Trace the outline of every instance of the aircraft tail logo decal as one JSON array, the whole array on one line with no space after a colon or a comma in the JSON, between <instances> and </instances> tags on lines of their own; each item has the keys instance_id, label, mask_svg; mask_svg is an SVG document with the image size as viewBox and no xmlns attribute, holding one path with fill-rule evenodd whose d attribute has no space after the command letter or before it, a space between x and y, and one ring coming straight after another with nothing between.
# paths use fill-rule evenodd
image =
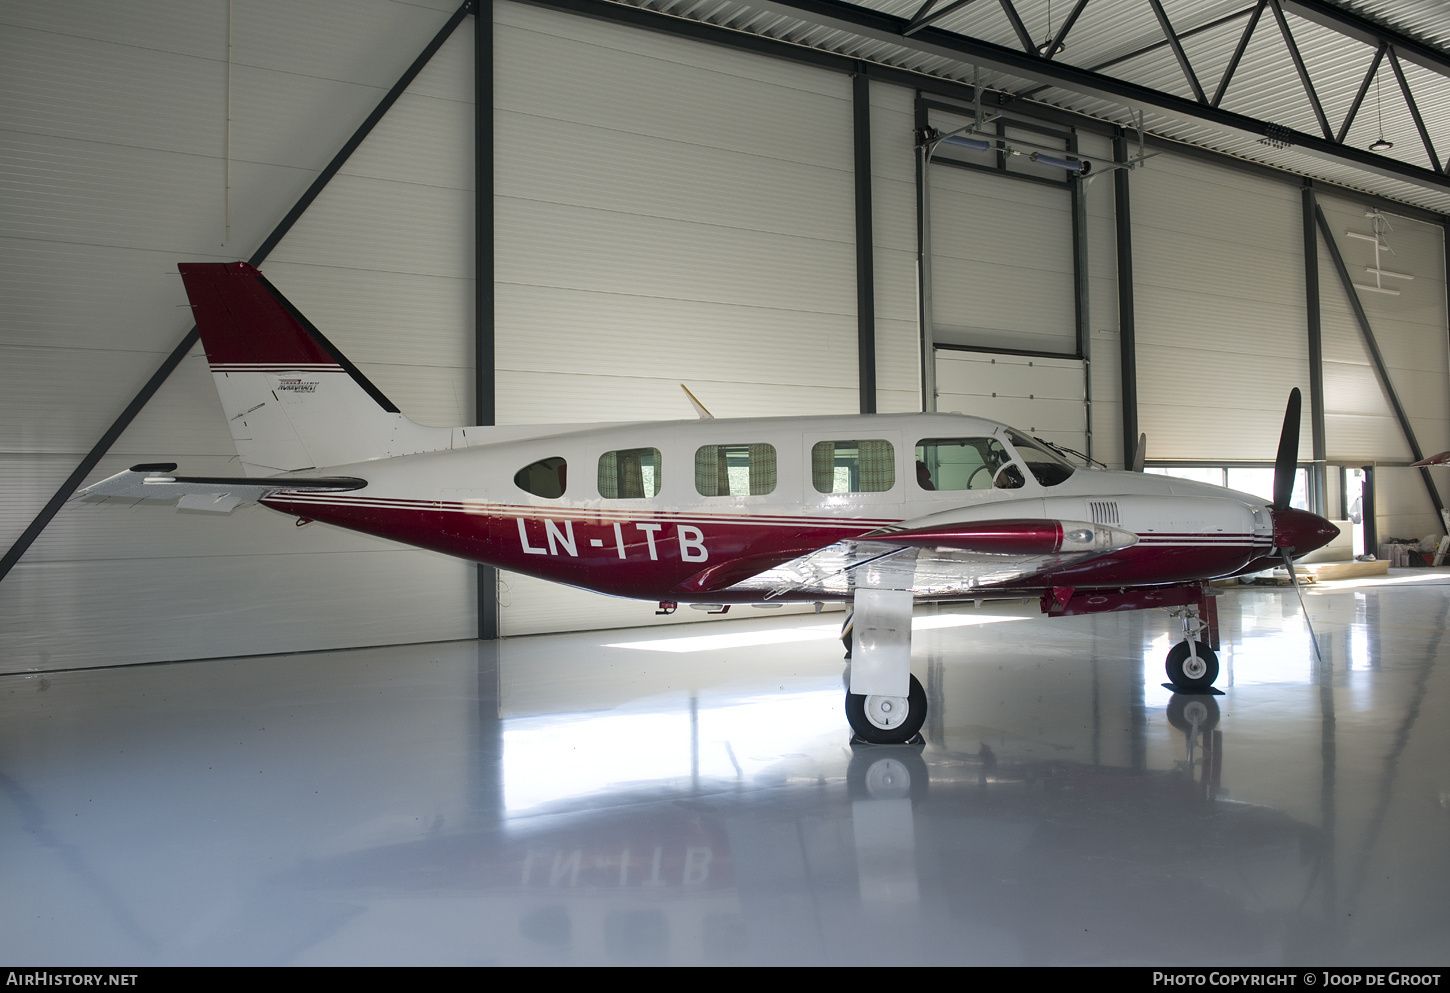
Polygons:
<instances>
[{"instance_id":1,"label":"aircraft tail logo decal","mask_svg":"<svg viewBox=\"0 0 1450 993\"><path fill-rule=\"evenodd\" d=\"M244 262L227 263L183 263L179 266L232 435L247 474L259 476L449 448L452 429L422 427L403 416L395 405L254 267Z\"/></svg>"}]
</instances>

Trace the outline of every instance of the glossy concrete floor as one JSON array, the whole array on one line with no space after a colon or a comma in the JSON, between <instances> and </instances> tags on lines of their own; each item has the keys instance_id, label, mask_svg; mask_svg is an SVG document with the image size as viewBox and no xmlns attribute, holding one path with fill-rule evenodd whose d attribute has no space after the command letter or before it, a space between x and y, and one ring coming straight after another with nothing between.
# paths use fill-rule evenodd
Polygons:
<instances>
[{"instance_id":1,"label":"glossy concrete floor","mask_svg":"<svg viewBox=\"0 0 1450 993\"><path fill-rule=\"evenodd\" d=\"M1249 587L1222 596L1223 696L1178 698L1162 686L1169 620L1161 611L1046 620L1029 604L918 610L914 666L932 706L922 746L852 747L843 719L838 614L749 617L708 625L0 677L0 961L19 965L139 964L1445 964L1450 957L1450 651L1450 573L1409 569L1378 585L1314 589L1307 597L1324 658L1317 663L1292 592Z\"/></svg>"}]
</instances>

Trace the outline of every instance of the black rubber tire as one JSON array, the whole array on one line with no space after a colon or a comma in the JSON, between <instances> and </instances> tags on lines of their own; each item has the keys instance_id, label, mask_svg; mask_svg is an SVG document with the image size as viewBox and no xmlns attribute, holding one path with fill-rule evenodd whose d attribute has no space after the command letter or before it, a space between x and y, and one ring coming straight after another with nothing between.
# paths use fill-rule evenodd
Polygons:
<instances>
[{"instance_id":1,"label":"black rubber tire","mask_svg":"<svg viewBox=\"0 0 1450 993\"><path fill-rule=\"evenodd\" d=\"M1166 715L1170 725L1181 731L1187 732L1194 729L1194 717L1198 717L1197 728L1199 732L1211 731L1218 725L1220 718L1220 710L1216 700L1212 695L1198 694L1181 694L1175 693L1168 703Z\"/></svg>"},{"instance_id":2,"label":"black rubber tire","mask_svg":"<svg viewBox=\"0 0 1450 993\"><path fill-rule=\"evenodd\" d=\"M1200 692L1210 688L1219 674L1219 662L1214 652L1203 642L1194 642L1194 651L1198 658L1205 663L1205 670L1201 675L1191 676L1184 671L1184 667L1190 656L1188 642L1179 642L1169 651L1165 665L1165 671L1170 682L1177 690L1189 692Z\"/></svg>"},{"instance_id":3,"label":"black rubber tire","mask_svg":"<svg viewBox=\"0 0 1450 993\"><path fill-rule=\"evenodd\" d=\"M881 728L870 721L866 715L866 695L847 692L845 706L847 719L855 734L863 741L874 744L899 744L907 742L917 734L924 723L927 711L926 693L914 674L910 680L907 720L892 728Z\"/></svg>"}]
</instances>

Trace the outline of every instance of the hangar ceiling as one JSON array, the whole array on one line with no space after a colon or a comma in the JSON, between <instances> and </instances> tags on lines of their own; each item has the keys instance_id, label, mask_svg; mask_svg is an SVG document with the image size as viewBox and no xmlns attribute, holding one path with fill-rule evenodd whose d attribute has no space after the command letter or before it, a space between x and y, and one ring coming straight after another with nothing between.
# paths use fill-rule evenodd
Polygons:
<instances>
[{"instance_id":1,"label":"hangar ceiling","mask_svg":"<svg viewBox=\"0 0 1450 993\"><path fill-rule=\"evenodd\" d=\"M967 84L977 78L992 102L1049 105L1129 128L1139 113L1146 133L1450 214L1450 23L1439 0L928 0L619 0L624 5Z\"/></svg>"}]
</instances>

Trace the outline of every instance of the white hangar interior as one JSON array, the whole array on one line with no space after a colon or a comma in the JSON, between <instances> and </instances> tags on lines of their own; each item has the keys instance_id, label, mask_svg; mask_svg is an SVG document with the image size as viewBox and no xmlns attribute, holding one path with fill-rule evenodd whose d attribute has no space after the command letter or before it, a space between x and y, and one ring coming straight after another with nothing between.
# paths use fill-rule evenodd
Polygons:
<instances>
[{"instance_id":1,"label":"white hangar interior","mask_svg":"<svg viewBox=\"0 0 1450 993\"><path fill-rule=\"evenodd\" d=\"M1432 0L489 0L214 0L0 1L0 708L3 959L41 964L1442 964L1450 932L1450 776L1444 764L1450 576L1432 566L1313 587L1224 590L1225 692L1188 712L1158 675L1172 634L1161 610L1046 620L1035 602L919 608L914 666L932 702L922 746L854 747L841 719L840 613L798 606L717 616L602 596L248 506L225 516L69 501L75 490L138 463L175 462L197 476L235 474L236 453L175 265L249 259L410 417L431 426L673 420L695 416L681 383L719 418L940 410L987 416L1123 469L1146 435L1146 468L1260 492L1273 466L1288 391L1304 393L1296 503L1342 524L1334 555L1375 554L1390 537L1440 536L1448 469L1409 464L1449 448L1450 21Z\"/></svg>"}]
</instances>

